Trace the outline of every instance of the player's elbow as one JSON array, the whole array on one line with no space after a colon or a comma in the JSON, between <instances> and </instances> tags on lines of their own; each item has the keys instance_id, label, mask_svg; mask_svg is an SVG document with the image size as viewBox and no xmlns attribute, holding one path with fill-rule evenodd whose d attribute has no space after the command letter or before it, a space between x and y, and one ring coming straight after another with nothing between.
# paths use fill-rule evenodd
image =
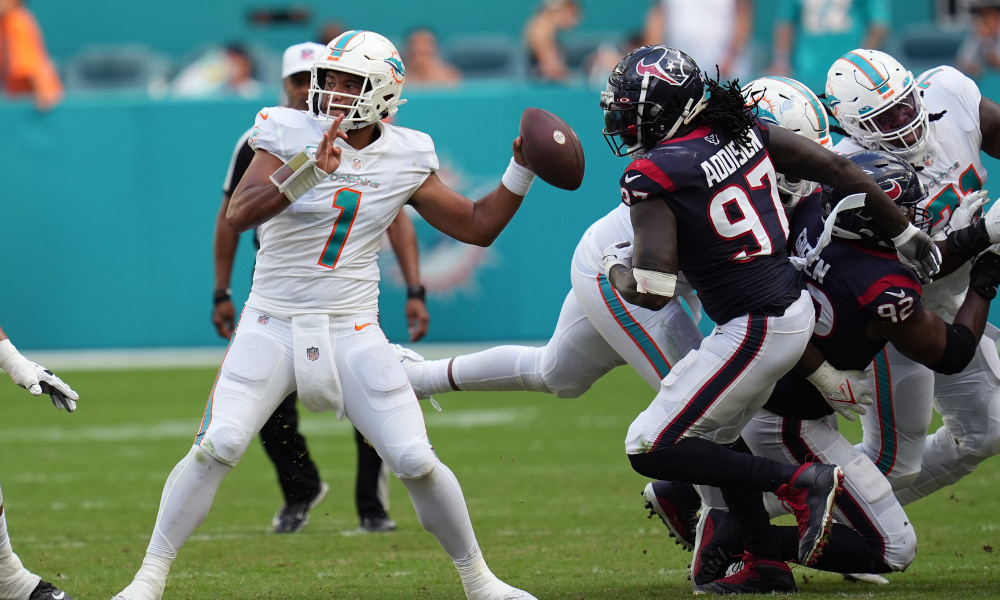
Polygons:
<instances>
[{"instance_id":1,"label":"player's elbow","mask_svg":"<svg viewBox=\"0 0 1000 600\"><path fill-rule=\"evenodd\" d=\"M644 293L639 293L635 298L634 304L654 311L658 311L666 307L672 297L654 294Z\"/></svg>"},{"instance_id":2,"label":"player's elbow","mask_svg":"<svg viewBox=\"0 0 1000 600\"><path fill-rule=\"evenodd\" d=\"M965 324L946 324L946 338L945 347L941 357L936 363L929 365L935 372L947 375L953 375L961 372L967 367L974 357L980 341Z\"/></svg>"},{"instance_id":3,"label":"player's elbow","mask_svg":"<svg viewBox=\"0 0 1000 600\"><path fill-rule=\"evenodd\" d=\"M238 234L246 231L252 228L252 224L249 223L243 214L238 210L234 210L232 203L226 213L226 222L233 231Z\"/></svg>"}]
</instances>

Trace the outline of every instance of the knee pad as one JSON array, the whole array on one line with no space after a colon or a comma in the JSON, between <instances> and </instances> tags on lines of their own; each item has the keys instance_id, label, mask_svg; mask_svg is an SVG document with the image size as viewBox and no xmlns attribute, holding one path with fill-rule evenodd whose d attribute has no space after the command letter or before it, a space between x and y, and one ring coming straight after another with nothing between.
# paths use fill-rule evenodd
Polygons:
<instances>
[{"instance_id":1,"label":"knee pad","mask_svg":"<svg viewBox=\"0 0 1000 600\"><path fill-rule=\"evenodd\" d=\"M421 479L427 477L434 469L438 463L438 459L432 448L427 444L413 444L403 447L386 446L390 456L384 457L396 476L401 479Z\"/></svg>"},{"instance_id":2,"label":"knee pad","mask_svg":"<svg viewBox=\"0 0 1000 600\"><path fill-rule=\"evenodd\" d=\"M235 466L251 443L255 435L249 428L242 425L230 422L216 422L212 423L198 443L199 447L207 454L222 463L231 466Z\"/></svg>"}]
</instances>

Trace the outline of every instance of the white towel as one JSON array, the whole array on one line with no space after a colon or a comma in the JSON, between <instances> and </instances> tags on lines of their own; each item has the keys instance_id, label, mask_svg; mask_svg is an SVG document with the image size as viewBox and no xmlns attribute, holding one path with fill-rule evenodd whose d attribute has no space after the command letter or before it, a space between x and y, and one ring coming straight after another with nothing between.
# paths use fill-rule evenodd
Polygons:
<instances>
[{"instance_id":1,"label":"white towel","mask_svg":"<svg viewBox=\"0 0 1000 600\"><path fill-rule=\"evenodd\" d=\"M334 341L331 334L329 314L305 314L292 317L292 340L294 369L299 399L306 408L313 412L336 412L338 420L344 418L343 394L334 358Z\"/></svg>"}]
</instances>

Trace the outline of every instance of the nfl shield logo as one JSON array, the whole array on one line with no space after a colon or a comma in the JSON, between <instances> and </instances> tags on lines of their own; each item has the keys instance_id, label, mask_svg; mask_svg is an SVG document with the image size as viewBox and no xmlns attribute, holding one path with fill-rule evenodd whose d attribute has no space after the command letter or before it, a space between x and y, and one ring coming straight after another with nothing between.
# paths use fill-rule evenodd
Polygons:
<instances>
[{"instance_id":1,"label":"nfl shield logo","mask_svg":"<svg viewBox=\"0 0 1000 600\"><path fill-rule=\"evenodd\" d=\"M357 170L361 170L363 168L363 164L360 158L355 157L352 161L352 165L353 169Z\"/></svg>"},{"instance_id":2,"label":"nfl shield logo","mask_svg":"<svg viewBox=\"0 0 1000 600\"><path fill-rule=\"evenodd\" d=\"M259 315L258 320L257 322L262 325L266 325L269 319L269 315L265 315L261 314L263 315Z\"/></svg>"},{"instance_id":3,"label":"nfl shield logo","mask_svg":"<svg viewBox=\"0 0 1000 600\"><path fill-rule=\"evenodd\" d=\"M319 357L319 349L316 347L310 347L306 349L306 358L311 361L316 361Z\"/></svg>"}]
</instances>

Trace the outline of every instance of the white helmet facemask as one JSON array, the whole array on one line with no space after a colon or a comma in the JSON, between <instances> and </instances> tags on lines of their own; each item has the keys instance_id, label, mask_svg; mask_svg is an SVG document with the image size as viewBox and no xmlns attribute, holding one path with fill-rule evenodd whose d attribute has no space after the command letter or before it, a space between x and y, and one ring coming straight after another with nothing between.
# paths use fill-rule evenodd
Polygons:
<instances>
[{"instance_id":1,"label":"white helmet facemask","mask_svg":"<svg viewBox=\"0 0 1000 600\"><path fill-rule=\"evenodd\" d=\"M742 92L747 103L755 108L757 116L764 122L773 123L815 142L828 149L832 148L833 143L829 133L829 119L818 97L804 85L796 80L784 77L761 77L744 86ZM777 173L775 184L781 193L782 202L790 208L819 188L819 183L803 180L791 182L781 173Z\"/></svg>"},{"instance_id":2,"label":"white helmet facemask","mask_svg":"<svg viewBox=\"0 0 1000 600\"><path fill-rule=\"evenodd\" d=\"M930 135L928 115L913 75L891 56L876 50L858 49L847 53L835 61L827 74L826 97L839 124L856 142L869 149L886 151L911 161L919 159L929 152Z\"/></svg>"},{"instance_id":3,"label":"white helmet facemask","mask_svg":"<svg viewBox=\"0 0 1000 600\"><path fill-rule=\"evenodd\" d=\"M313 63L311 85L308 101L310 115L328 127L338 115L333 111L342 111L346 113L340 128L346 130L357 129L390 117L397 111L398 106L407 102L400 97L405 75L405 70L398 52L391 42L382 36L371 31L348 31L330 42L319 60ZM343 78L337 75L344 73L357 76L361 79L360 86L354 94L343 91L341 83Z\"/></svg>"}]
</instances>

